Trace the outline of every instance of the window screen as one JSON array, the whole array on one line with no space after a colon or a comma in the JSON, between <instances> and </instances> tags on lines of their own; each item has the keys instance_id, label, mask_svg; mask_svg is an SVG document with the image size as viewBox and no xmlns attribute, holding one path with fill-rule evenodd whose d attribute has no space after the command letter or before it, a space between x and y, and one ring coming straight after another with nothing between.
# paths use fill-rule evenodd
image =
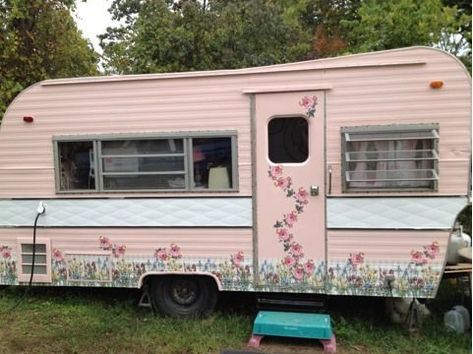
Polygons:
<instances>
[{"instance_id":1,"label":"window screen","mask_svg":"<svg viewBox=\"0 0 473 354\"><path fill-rule=\"evenodd\" d=\"M308 157L308 120L302 117L278 117L271 120L268 125L268 151L269 159L274 163L300 163L306 161Z\"/></svg>"},{"instance_id":2,"label":"window screen","mask_svg":"<svg viewBox=\"0 0 473 354\"><path fill-rule=\"evenodd\" d=\"M356 127L342 129L342 140L344 145L343 162L343 177L345 190L385 189L435 189L438 178L438 127L434 125L400 126Z\"/></svg>"}]
</instances>

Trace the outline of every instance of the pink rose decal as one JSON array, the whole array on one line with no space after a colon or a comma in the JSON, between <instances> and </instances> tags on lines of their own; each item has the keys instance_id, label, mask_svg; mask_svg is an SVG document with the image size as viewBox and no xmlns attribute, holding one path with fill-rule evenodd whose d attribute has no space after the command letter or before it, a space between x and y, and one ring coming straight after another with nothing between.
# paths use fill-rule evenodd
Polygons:
<instances>
[{"instance_id":1,"label":"pink rose decal","mask_svg":"<svg viewBox=\"0 0 473 354\"><path fill-rule=\"evenodd\" d=\"M427 257L431 259L435 259L440 253L440 249L439 245L437 241L434 241L431 245L425 246L424 247L424 252Z\"/></svg>"},{"instance_id":2,"label":"pink rose decal","mask_svg":"<svg viewBox=\"0 0 473 354\"><path fill-rule=\"evenodd\" d=\"M99 239L100 245L99 247L104 250L110 250L112 246L108 237L102 236L100 236Z\"/></svg>"},{"instance_id":3,"label":"pink rose decal","mask_svg":"<svg viewBox=\"0 0 473 354\"><path fill-rule=\"evenodd\" d=\"M313 272L315 268L314 261L310 259L304 265L304 271L307 275L311 275Z\"/></svg>"},{"instance_id":4,"label":"pink rose decal","mask_svg":"<svg viewBox=\"0 0 473 354\"><path fill-rule=\"evenodd\" d=\"M282 175L283 171L282 167L278 165L276 166L274 166L270 167L269 174L270 177L274 180L275 180Z\"/></svg>"},{"instance_id":5,"label":"pink rose decal","mask_svg":"<svg viewBox=\"0 0 473 354\"><path fill-rule=\"evenodd\" d=\"M52 257L56 262L60 262L64 261L64 257L62 253L59 249L53 249L52 256Z\"/></svg>"},{"instance_id":6,"label":"pink rose decal","mask_svg":"<svg viewBox=\"0 0 473 354\"><path fill-rule=\"evenodd\" d=\"M350 253L349 261L353 266L357 266L358 265L363 264L364 260L364 255L366 255L362 252L358 252L360 253Z\"/></svg>"},{"instance_id":7,"label":"pink rose decal","mask_svg":"<svg viewBox=\"0 0 473 354\"><path fill-rule=\"evenodd\" d=\"M244 260L244 252L242 251L240 251L236 253L231 255L231 261L234 266L239 267Z\"/></svg>"},{"instance_id":8,"label":"pink rose decal","mask_svg":"<svg viewBox=\"0 0 473 354\"><path fill-rule=\"evenodd\" d=\"M303 254L303 249L301 245L297 243L293 243L289 251L291 255L297 258L303 257L304 253Z\"/></svg>"},{"instance_id":9,"label":"pink rose decal","mask_svg":"<svg viewBox=\"0 0 473 354\"><path fill-rule=\"evenodd\" d=\"M168 258L167 252L165 248L159 248L155 250L154 256L155 258L162 261L166 261Z\"/></svg>"},{"instance_id":10,"label":"pink rose decal","mask_svg":"<svg viewBox=\"0 0 473 354\"><path fill-rule=\"evenodd\" d=\"M307 191L302 187L301 187L296 194L296 199L298 203L303 204L308 204L308 199L309 195Z\"/></svg>"},{"instance_id":11,"label":"pink rose decal","mask_svg":"<svg viewBox=\"0 0 473 354\"><path fill-rule=\"evenodd\" d=\"M414 251L414 249L411 253L411 262L417 265L422 265L427 263L428 262L426 258L424 253L420 251Z\"/></svg>"},{"instance_id":12,"label":"pink rose decal","mask_svg":"<svg viewBox=\"0 0 473 354\"><path fill-rule=\"evenodd\" d=\"M116 257L123 256L125 255L126 247L125 245L121 245L115 248L114 249L114 256Z\"/></svg>"},{"instance_id":13,"label":"pink rose decal","mask_svg":"<svg viewBox=\"0 0 473 354\"><path fill-rule=\"evenodd\" d=\"M11 258L11 248L7 246L0 246L0 250L2 257L3 258L7 260Z\"/></svg>"},{"instance_id":14,"label":"pink rose decal","mask_svg":"<svg viewBox=\"0 0 473 354\"><path fill-rule=\"evenodd\" d=\"M283 260L283 264L287 266L292 267L296 262L294 258L290 256L286 256Z\"/></svg>"},{"instance_id":15,"label":"pink rose decal","mask_svg":"<svg viewBox=\"0 0 473 354\"><path fill-rule=\"evenodd\" d=\"M304 274L304 270L302 265L299 264L293 268L293 275L295 279L295 280L299 281L303 279Z\"/></svg>"},{"instance_id":16,"label":"pink rose decal","mask_svg":"<svg viewBox=\"0 0 473 354\"><path fill-rule=\"evenodd\" d=\"M173 243L173 244L170 245L170 250L169 255L173 258L181 258L182 256L180 247Z\"/></svg>"},{"instance_id":17,"label":"pink rose decal","mask_svg":"<svg viewBox=\"0 0 473 354\"><path fill-rule=\"evenodd\" d=\"M305 108L306 110L306 114L308 118L312 118L314 117L316 112L317 98L316 96L308 97L310 96L305 96L299 101L299 105Z\"/></svg>"}]
</instances>

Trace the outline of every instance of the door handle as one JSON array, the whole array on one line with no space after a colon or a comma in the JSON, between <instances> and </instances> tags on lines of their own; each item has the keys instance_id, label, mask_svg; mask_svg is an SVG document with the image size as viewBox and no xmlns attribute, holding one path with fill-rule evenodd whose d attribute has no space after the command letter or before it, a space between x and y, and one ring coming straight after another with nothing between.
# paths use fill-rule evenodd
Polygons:
<instances>
[{"instance_id":1,"label":"door handle","mask_svg":"<svg viewBox=\"0 0 473 354\"><path fill-rule=\"evenodd\" d=\"M310 188L310 195L313 196L318 196L319 194L319 186L313 185L311 185Z\"/></svg>"}]
</instances>

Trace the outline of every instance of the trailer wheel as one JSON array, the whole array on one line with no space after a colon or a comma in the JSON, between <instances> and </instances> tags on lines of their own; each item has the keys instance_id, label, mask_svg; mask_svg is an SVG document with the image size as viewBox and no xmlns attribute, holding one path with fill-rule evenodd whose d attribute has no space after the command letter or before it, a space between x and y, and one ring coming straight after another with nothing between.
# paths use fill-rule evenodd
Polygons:
<instances>
[{"instance_id":1,"label":"trailer wheel","mask_svg":"<svg viewBox=\"0 0 473 354\"><path fill-rule=\"evenodd\" d=\"M151 292L151 300L154 307L163 313L173 317L195 317L204 316L210 313L214 308L216 304L218 295L216 286L214 281L208 277L196 276L162 276L153 278Z\"/></svg>"}]
</instances>

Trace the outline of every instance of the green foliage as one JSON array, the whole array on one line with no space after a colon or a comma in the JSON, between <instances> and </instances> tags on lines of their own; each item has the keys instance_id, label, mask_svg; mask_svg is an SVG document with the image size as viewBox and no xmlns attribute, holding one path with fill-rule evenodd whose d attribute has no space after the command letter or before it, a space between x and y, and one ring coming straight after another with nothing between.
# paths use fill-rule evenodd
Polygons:
<instances>
[{"instance_id":1,"label":"green foliage","mask_svg":"<svg viewBox=\"0 0 473 354\"><path fill-rule=\"evenodd\" d=\"M123 1L115 0L111 8L114 18L125 20L125 25L115 28L109 28L102 38L101 44L104 51L105 65L109 72L124 73L136 73L201 70L232 68L265 65L300 60L311 51L311 29L306 27L300 14L306 9L305 0L296 2L284 1L260 0L246 1L211 0L207 2L184 0L176 2L161 0L129 0ZM300 7L293 7L294 2Z\"/></svg>"},{"instance_id":2,"label":"green foliage","mask_svg":"<svg viewBox=\"0 0 473 354\"><path fill-rule=\"evenodd\" d=\"M469 8L463 4L460 9L456 6L457 1L449 1L451 6L445 6L441 0L402 0L396 1L368 0L363 2L358 11L359 18L352 20L341 21L348 34L348 52L363 52L404 47L418 45L435 46L447 51L459 57L467 66L471 68L471 4Z\"/></svg>"},{"instance_id":3,"label":"green foliage","mask_svg":"<svg viewBox=\"0 0 473 354\"><path fill-rule=\"evenodd\" d=\"M97 74L97 56L86 40L82 38L71 15L71 11L74 7L74 0L0 0L0 117L2 116L7 106L11 101L21 90L34 83L44 79Z\"/></svg>"}]
</instances>

